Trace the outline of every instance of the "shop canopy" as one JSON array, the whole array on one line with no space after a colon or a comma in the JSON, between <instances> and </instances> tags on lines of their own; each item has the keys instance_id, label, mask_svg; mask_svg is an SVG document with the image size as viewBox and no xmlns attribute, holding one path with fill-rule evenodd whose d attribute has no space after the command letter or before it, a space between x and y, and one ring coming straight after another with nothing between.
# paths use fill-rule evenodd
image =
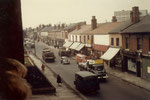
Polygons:
<instances>
[{"instance_id":1,"label":"shop canopy","mask_svg":"<svg viewBox=\"0 0 150 100\"><path fill-rule=\"evenodd\" d=\"M80 44L81 43L75 42L70 46L70 49L74 49L75 50Z\"/></svg>"},{"instance_id":2,"label":"shop canopy","mask_svg":"<svg viewBox=\"0 0 150 100\"><path fill-rule=\"evenodd\" d=\"M74 43L72 42L68 42L70 41L67 42L62 46L68 48Z\"/></svg>"},{"instance_id":3,"label":"shop canopy","mask_svg":"<svg viewBox=\"0 0 150 100\"><path fill-rule=\"evenodd\" d=\"M120 48L111 48L111 47L104 53L105 54L100 57L100 58L106 60L110 60L119 52Z\"/></svg>"},{"instance_id":4,"label":"shop canopy","mask_svg":"<svg viewBox=\"0 0 150 100\"><path fill-rule=\"evenodd\" d=\"M78 51L79 51L85 46L82 42L77 48L74 49Z\"/></svg>"}]
</instances>

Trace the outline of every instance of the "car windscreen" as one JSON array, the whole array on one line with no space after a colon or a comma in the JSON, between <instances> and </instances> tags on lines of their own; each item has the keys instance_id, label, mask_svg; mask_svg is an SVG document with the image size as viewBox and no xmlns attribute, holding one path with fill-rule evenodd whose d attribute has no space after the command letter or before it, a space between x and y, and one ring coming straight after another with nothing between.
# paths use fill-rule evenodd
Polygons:
<instances>
[{"instance_id":1,"label":"car windscreen","mask_svg":"<svg viewBox=\"0 0 150 100\"><path fill-rule=\"evenodd\" d=\"M52 53L45 53L46 58L47 57L54 56L54 54Z\"/></svg>"},{"instance_id":2,"label":"car windscreen","mask_svg":"<svg viewBox=\"0 0 150 100\"><path fill-rule=\"evenodd\" d=\"M104 68L103 64L99 65L92 65L93 69L96 70L100 71L104 70Z\"/></svg>"}]
</instances>

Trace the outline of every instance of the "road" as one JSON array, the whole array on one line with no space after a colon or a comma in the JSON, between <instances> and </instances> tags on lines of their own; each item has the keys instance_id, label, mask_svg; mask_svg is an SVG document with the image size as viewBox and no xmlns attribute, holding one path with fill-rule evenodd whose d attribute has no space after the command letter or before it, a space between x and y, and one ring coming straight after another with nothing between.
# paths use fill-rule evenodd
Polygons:
<instances>
[{"instance_id":1,"label":"road","mask_svg":"<svg viewBox=\"0 0 150 100\"><path fill-rule=\"evenodd\" d=\"M97 94L89 95L84 95L87 99L88 100L150 100L150 92L147 91L143 89L127 83L113 76L109 75L109 78L107 82L102 82L100 85L101 89L100 90ZM76 71L80 71L79 70L76 63L74 59L70 58L71 65L62 65L60 62L60 57L58 55L58 50L53 48L50 49L55 53L56 59L57 60L53 63L54 62L48 63L46 63L52 70L61 75L61 76L65 81L68 84L73 88L75 89L74 83L73 82L75 78L74 76ZM42 49L46 47L46 45L42 43L38 42L40 43L36 43L36 55L40 58L42 59Z\"/></svg>"}]
</instances>

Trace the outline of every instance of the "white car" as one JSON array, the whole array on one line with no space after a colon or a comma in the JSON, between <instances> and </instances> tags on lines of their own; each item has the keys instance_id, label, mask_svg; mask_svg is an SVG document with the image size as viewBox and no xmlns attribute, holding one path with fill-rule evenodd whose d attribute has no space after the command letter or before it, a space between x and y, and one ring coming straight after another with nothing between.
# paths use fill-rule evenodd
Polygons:
<instances>
[{"instance_id":1,"label":"white car","mask_svg":"<svg viewBox=\"0 0 150 100\"><path fill-rule=\"evenodd\" d=\"M62 56L60 61L61 61L62 64L70 64L70 63L69 59L65 56Z\"/></svg>"}]
</instances>

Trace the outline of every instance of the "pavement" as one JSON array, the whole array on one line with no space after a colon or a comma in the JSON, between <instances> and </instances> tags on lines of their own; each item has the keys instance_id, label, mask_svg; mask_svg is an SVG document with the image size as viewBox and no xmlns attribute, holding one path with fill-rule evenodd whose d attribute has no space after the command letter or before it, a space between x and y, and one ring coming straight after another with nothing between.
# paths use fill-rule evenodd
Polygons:
<instances>
[{"instance_id":1,"label":"pavement","mask_svg":"<svg viewBox=\"0 0 150 100\"><path fill-rule=\"evenodd\" d=\"M119 78L120 79L128 83L139 87L144 89L148 91L150 91L150 84L149 86L150 82L150 81L145 80L141 77L137 77L136 75L131 74L127 72L123 72L113 68L106 66L105 65L106 70L109 75L112 75ZM55 47L49 46L47 47L53 48ZM71 57L74 59L75 59L75 57ZM57 50L59 49L54 48Z\"/></svg>"},{"instance_id":2,"label":"pavement","mask_svg":"<svg viewBox=\"0 0 150 100\"><path fill-rule=\"evenodd\" d=\"M80 100L84 99L83 97L78 95L74 90L69 87L68 86L67 84L63 83L62 86L58 86L56 82L56 75L55 77L54 72L46 67L44 72L43 72L45 75L56 88L56 93L55 95L45 96L46 95L38 96L32 96L30 100ZM120 79L128 83L139 87L144 89L148 91L150 91L150 82L141 78L142 77L138 77L135 75L131 74L127 72L122 72L113 68L106 66L105 65L106 70L109 75L112 75L119 78ZM30 55L30 56L34 61L38 68L41 70L41 66L42 62L34 56L32 55ZM32 99L34 98L38 97L37 98L39 99ZM71 57L74 59L75 59L75 57ZM51 98L50 99L46 99L47 98ZM54 48L57 50L59 49ZM44 99L42 98L46 98Z\"/></svg>"},{"instance_id":3,"label":"pavement","mask_svg":"<svg viewBox=\"0 0 150 100\"><path fill-rule=\"evenodd\" d=\"M129 83L130 84L137 86L144 89L148 91L150 91L150 82L146 80L142 79L144 78L138 77L136 75L128 73L129 72L122 72L116 69L108 67L109 66L105 66L106 70L109 75L111 75L115 76L124 81Z\"/></svg>"},{"instance_id":4,"label":"pavement","mask_svg":"<svg viewBox=\"0 0 150 100\"><path fill-rule=\"evenodd\" d=\"M31 100L83 100L82 97L81 97L74 91L69 87L68 86L65 82L64 84L64 80L62 84L63 85L58 85L56 81L56 73L52 72L52 70L51 70L47 67L45 67L45 71L44 69L43 73L51 83L56 89L56 93L55 94L45 95L33 95L28 99ZM38 69L42 71L41 67L43 63L45 66L46 66L42 61L35 56L31 54L29 56L37 67Z\"/></svg>"}]
</instances>

